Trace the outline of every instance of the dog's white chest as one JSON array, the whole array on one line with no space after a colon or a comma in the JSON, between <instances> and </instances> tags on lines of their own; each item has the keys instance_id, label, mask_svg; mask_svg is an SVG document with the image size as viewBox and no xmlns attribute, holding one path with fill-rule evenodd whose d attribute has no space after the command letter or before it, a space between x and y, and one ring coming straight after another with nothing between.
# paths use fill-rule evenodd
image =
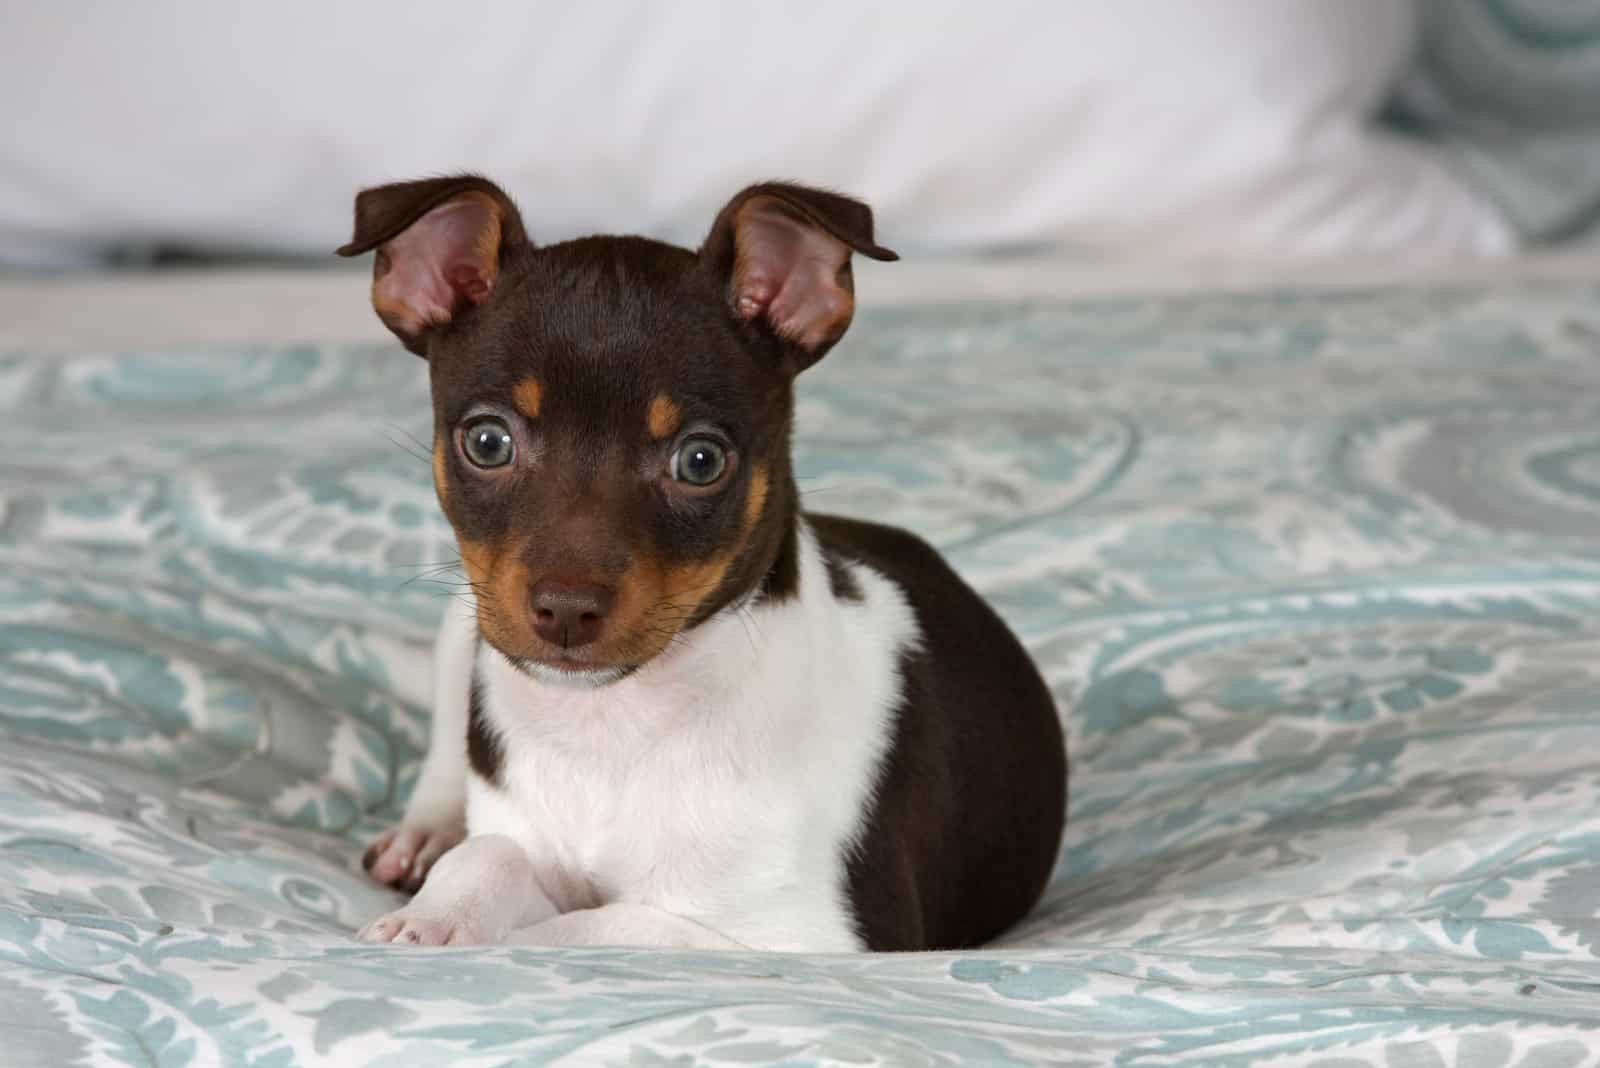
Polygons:
<instances>
[{"instance_id":1,"label":"dog's white chest","mask_svg":"<svg viewBox=\"0 0 1600 1068\"><path fill-rule=\"evenodd\" d=\"M467 821L471 834L504 834L524 845L551 897L563 911L616 901L650 904L707 923L745 944L764 948L857 949L861 945L846 900L846 856L861 827L892 727L898 691L898 656L915 634L910 613L894 585L864 568L857 568L865 594L860 602L838 602L829 595L819 556L806 537L799 597L707 621L678 649L631 677L591 691L539 684L485 645L476 664L484 709L501 746L499 785L472 778Z\"/></svg>"}]
</instances>

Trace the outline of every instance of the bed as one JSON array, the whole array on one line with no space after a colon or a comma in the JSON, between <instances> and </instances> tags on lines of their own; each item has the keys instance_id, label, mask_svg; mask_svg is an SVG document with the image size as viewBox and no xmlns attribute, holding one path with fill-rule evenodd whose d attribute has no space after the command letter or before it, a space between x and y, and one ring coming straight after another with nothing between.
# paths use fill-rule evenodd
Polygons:
<instances>
[{"instance_id":1,"label":"bed","mask_svg":"<svg viewBox=\"0 0 1600 1068\"><path fill-rule=\"evenodd\" d=\"M0 291L0 437L4 450L0 531L0 1063L209 1065L810 1064L1354 1065L1549 1068L1594 1063L1600 1051L1600 288L1589 267L1466 278L1145 287L1141 294L1052 287L1014 264L874 302L872 272L852 335L799 386L797 464L807 507L896 521L929 537L999 608L1044 666L1066 725L1073 762L1067 831L1057 872L1035 916L984 951L896 956L816 956L510 948L429 950L355 944L351 932L396 901L359 871L360 849L398 815L416 774L427 723L428 641L448 591L433 581L453 550L430 494L423 367L369 327L353 273L283 281L309 293L267 334L180 278L100 290L18 282ZM78 308L144 307L143 339L117 341Z\"/></svg>"}]
</instances>

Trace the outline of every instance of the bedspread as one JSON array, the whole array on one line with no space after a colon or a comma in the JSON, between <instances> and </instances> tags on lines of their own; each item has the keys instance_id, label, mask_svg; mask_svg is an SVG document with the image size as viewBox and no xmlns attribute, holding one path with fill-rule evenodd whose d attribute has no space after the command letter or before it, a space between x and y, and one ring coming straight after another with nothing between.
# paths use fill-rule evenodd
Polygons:
<instances>
[{"instance_id":1,"label":"bedspread","mask_svg":"<svg viewBox=\"0 0 1600 1068\"><path fill-rule=\"evenodd\" d=\"M1067 832L1056 876L1034 917L985 951L848 957L512 948L433 950L355 944L351 932L397 899L359 872L359 851L404 805L426 735L429 644L454 548L431 496L424 367L396 347L319 346L0 356L0 1063L201 1065L615 1063L1288 1065L1561 1068L1600 1056L1600 286L1549 283L939 306L863 313L848 340L798 383L797 468L806 507L894 521L924 534L999 608L1043 665L1067 727L1073 764Z\"/></svg>"}]
</instances>

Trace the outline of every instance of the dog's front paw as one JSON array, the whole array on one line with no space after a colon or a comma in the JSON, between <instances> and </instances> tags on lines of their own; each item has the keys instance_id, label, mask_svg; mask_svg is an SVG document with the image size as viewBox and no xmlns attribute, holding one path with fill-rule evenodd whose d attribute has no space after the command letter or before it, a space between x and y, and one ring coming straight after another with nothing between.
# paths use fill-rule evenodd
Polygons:
<instances>
[{"instance_id":1,"label":"dog's front paw","mask_svg":"<svg viewBox=\"0 0 1600 1068\"><path fill-rule=\"evenodd\" d=\"M431 946L479 945L492 941L476 925L460 917L427 914L411 909L403 909L384 916L370 924L357 935L360 941Z\"/></svg>"},{"instance_id":2,"label":"dog's front paw","mask_svg":"<svg viewBox=\"0 0 1600 1068\"><path fill-rule=\"evenodd\" d=\"M372 843L363 857L363 866L377 882L411 893L416 892L439 857L462 841L465 832L462 828L419 825L407 825L384 832Z\"/></svg>"}]
</instances>

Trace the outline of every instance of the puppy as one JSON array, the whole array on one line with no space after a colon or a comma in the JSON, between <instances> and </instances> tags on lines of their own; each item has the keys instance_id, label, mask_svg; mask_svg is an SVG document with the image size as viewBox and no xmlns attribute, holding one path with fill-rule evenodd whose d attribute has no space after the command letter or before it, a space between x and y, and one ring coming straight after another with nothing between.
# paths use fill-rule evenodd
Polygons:
<instances>
[{"instance_id":1,"label":"puppy","mask_svg":"<svg viewBox=\"0 0 1600 1068\"><path fill-rule=\"evenodd\" d=\"M380 319L428 365L434 410L433 473L438 497L457 537L471 603L448 611L436 644L437 676L431 746L402 828L375 841L366 862L378 881L421 891L360 934L370 942L620 944L816 952L970 947L999 934L1030 910L1051 872L1062 830L1066 776L1064 742L1049 692L1027 654L995 613L921 540L895 528L801 512L790 461L794 379L840 340L854 313L851 253L892 261L896 254L875 243L870 209L843 196L783 183L750 186L724 206L697 252L636 237L596 237L537 247L510 199L493 183L470 175L389 185L361 192L345 257L376 251L372 300Z\"/></svg>"}]
</instances>

